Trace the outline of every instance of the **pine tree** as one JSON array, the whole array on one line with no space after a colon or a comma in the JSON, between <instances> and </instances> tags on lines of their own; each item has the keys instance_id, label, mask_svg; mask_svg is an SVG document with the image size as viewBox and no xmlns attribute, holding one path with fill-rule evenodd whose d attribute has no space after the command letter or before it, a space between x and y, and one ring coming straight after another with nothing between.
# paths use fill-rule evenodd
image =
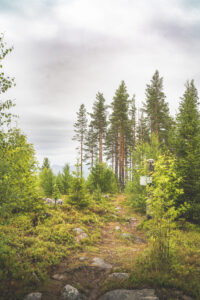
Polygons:
<instances>
[{"instance_id":1,"label":"pine tree","mask_svg":"<svg viewBox=\"0 0 200 300\"><path fill-rule=\"evenodd\" d=\"M97 139L97 134L94 129L94 125L92 120L89 125L89 128L86 135L84 147L85 151L85 155L84 159L87 163L85 164L90 165L90 168L92 168L97 157L98 150Z\"/></svg>"},{"instance_id":2,"label":"pine tree","mask_svg":"<svg viewBox=\"0 0 200 300\"><path fill-rule=\"evenodd\" d=\"M149 142L150 138L149 133L149 128L147 123L147 119L144 116L144 112L142 111L138 121L138 125L136 130L137 140L138 143L141 144L148 142Z\"/></svg>"},{"instance_id":3,"label":"pine tree","mask_svg":"<svg viewBox=\"0 0 200 300\"><path fill-rule=\"evenodd\" d=\"M115 173L119 180L120 187L123 188L124 184L124 178L125 172L124 174L126 147L126 135L128 131L129 126L128 115L129 99L128 101L129 96L127 92L127 89L124 81L122 81L119 87L116 91L112 104L112 109L113 109L110 120L111 124L111 131L116 133L115 134L114 150L115 154Z\"/></svg>"},{"instance_id":4,"label":"pine tree","mask_svg":"<svg viewBox=\"0 0 200 300\"><path fill-rule=\"evenodd\" d=\"M177 123L175 145L175 152L177 156L177 171L180 177L182 177L182 183L181 183L184 193L177 201L177 205L181 205L185 202L190 204L190 208L186 212L186 217L194 221L200 221L200 213L199 215L200 207L200 146L200 116L198 108L198 94L194 84L194 80L186 82L186 89L179 106L179 111L177 117Z\"/></svg>"},{"instance_id":5,"label":"pine tree","mask_svg":"<svg viewBox=\"0 0 200 300\"><path fill-rule=\"evenodd\" d=\"M80 155L81 176L82 177L83 175L83 164L84 146L87 129L87 116L86 109L84 104L81 104L81 105L77 114L77 120L74 126L75 136L74 134L73 140L75 140L79 142L79 147L77 147L77 149Z\"/></svg>"},{"instance_id":6,"label":"pine tree","mask_svg":"<svg viewBox=\"0 0 200 300\"><path fill-rule=\"evenodd\" d=\"M144 111L146 114L150 129L150 134L155 133L158 137L160 142L166 144L168 141L168 132L171 126L172 122L172 120L169 113L169 109L168 104L165 100L166 97L163 91L163 78L159 76L159 72L156 70L152 78L151 83L147 85L146 90L146 102L144 105Z\"/></svg>"},{"instance_id":7,"label":"pine tree","mask_svg":"<svg viewBox=\"0 0 200 300\"><path fill-rule=\"evenodd\" d=\"M102 93L98 92L96 96L96 100L93 105L93 111L90 115L92 119L92 121L93 129L96 134L96 136L99 148L98 153L99 151L99 162L102 163L103 161L103 145L106 133L107 125L106 114L107 106L105 105L105 101L104 97Z\"/></svg>"}]
</instances>

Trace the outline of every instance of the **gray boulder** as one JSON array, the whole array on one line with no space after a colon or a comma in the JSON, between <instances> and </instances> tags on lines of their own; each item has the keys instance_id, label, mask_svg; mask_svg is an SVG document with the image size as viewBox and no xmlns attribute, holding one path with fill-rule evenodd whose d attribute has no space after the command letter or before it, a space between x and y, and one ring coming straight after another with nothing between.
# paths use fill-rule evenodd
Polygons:
<instances>
[{"instance_id":1,"label":"gray boulder","mask_svg":"<svg viewBox=\"0 0 200 300\"><path fill-rule=\"evenodd\" d=\"M42 298L42 293L38 292L33 292L35 293L31 293L26 296L24 300L41 300Z\"/></svg>"},{"instance_id":2,"label":"gray boulder","mask_svg":"<svg viewBox=\"0 0 200 300\"><path fill-rule=\"evenodd\" d=\"M93 257L92 266L94 266L104 269L112 269L112 265L106 262L102 259L97 257L95 257L94 259Z\"/></svg>"},{"instance_id":3,"label":"gray boulder","mask_svg":"<svg viewBox=\"0 0 200 300\"><path fill-rule=\"evenodd\" d=\"M99 298L99 300L159 300L159 298L155 295L155 291L152 289L145 289L141 290L115 290L108 292Z\"/></svg>"},{"instance_id":4,"label":"gray boulder","mask_svg":"<svg viewBox=\"0 0 200 300\"><path fill-rule=\"evenodd\" d=\"M62 295L62 300L84 300L86 299L85 296L80 293L77 289L70 285L66 285L63 290Z\"/></svg>"}]
</instances>

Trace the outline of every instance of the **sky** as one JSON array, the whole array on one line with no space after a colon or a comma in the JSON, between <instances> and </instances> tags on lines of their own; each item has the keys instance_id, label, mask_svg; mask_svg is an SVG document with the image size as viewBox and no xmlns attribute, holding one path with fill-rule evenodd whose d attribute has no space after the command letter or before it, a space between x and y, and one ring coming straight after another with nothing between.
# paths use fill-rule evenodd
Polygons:
<instances>
[{"instance_id":1,"label":"sky","mask_svg":"<svg viewBox=\"0 0 200 300\"><path fill-rule=\"evenodd\" d=\"M67 162L72 165L76 162L77 154L75 148L77 144L72 140L73 132L73 124L76 119L76 113L83 102L86 107L90 112L97 92L103 92L106 102L110 103L121 80L125 80L130 98L135 93L138 108L145 99L145 86L149 83L156 68L164 79L164 89L171 112L174 116L177 111L180 98L183 94L186 80L194 79L197 89L200 90L200 0L66 0L0 0L0 30L4 35L8 46L14 46L13 52L7 56L4 62L4 68L7 74L15 77L16 87L11 89L6 96L15 100L16 105L14 112L20 116L16 123L28 137L29 141L34 144L38 160L42 162L44 157L49 157L51 165L63 165Z\"/></svg>"}]
</instances>

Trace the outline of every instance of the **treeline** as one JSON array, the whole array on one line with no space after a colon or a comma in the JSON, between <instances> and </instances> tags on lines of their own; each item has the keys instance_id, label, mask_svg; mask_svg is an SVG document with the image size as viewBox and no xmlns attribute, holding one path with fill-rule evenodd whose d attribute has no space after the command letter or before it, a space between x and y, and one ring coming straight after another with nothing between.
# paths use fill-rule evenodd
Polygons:
<instances>
[{"instance_id":1,"label":"treeline","mask_svg":"<svg viewBox=\"0 0 200 300\"><path fill-rule=\"evenodd\" d=\"M133 163L133 153L138 143L150 142L152 133L156 135L163 146L168 144L168 140L169 132L174 123L172 117L170 116L168 104L165 100L166 97L163 91L163 79L159 76L159 72L156 71L150 83L146 89L146 99L143 105L142 109L137 109L135 102L135 95L131 98L127 92L127 88L123 80L116 92L110 105L106 105L105 99L102 93L97 93L93 106L92 112L87 114L85 105L81 104L80 108L77 114L77 122L74 124L75 132L74 140L79 142L78 150L80 154L80 159L81 169L84 162L91 168L97 159L101 164L104 160L108 161L116 175L121 189L125 186L125 184L131 177L131 170Z\"/></svg>"},{"instance_id":2,"label":"treeline","mask_svg":"<svg viewBox=\"0 0 200 300\"><path fill-rule=\"evenodd\" d=\"M180 186L185 192L179 197L176 203L178 207L186 202L187 206L185 216L191 220L200 221L200 216L199 212L200 204L200 117L199 110L198 93L193 80L186 82L184 95L181 97L178 114L174 119L170 114L169 108L163 88L163 79L156 70L150 82L146 87L145 98L141 108L136 108L135 99L135 95L130 98L124 81L122 81L119 87L116 91L111 104L107 105L103 94L99 92L96 96L91 113L87 113L84 103L81 105L77 114L77 119L74 125L75 133L74 138L79 144L77 149L80 155L81 174L82 174L83 164L88 164L91 169L96 161L101 164L104 160L108 162L116 176L118 182L119 190L123 190L127 183L131 181L133 186L137 184L138 197L140 198L137 204L144 210L146 205L144 200L139 204L143 190L139 183L139 169L142 162L150 158L157 158L156 153L162 154L168 152L175 156L177 173L181 181ZM143 194L142 199L146 199Z\"/></svg>"}]
</instances>

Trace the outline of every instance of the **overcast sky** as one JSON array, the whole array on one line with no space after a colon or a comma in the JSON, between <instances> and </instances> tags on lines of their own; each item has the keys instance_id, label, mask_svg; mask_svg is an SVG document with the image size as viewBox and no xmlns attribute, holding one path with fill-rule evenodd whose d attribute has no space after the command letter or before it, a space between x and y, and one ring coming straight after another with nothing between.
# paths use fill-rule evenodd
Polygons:
<instances>
[{"instance_id":1,"label":"overcast sky","mask_svg":"<svg viewBox=\"0 0 200 300\"><path fill-rule=\"evenodd\" d=\"M184 84L187 79L194 79L198 90L200 86L200 0L194 0L0 0L0 32L5 33L5 39L8 45L14 45L14 50L6 59L4 63L7 74L15 77L17 86L7 94L17 101L15 110L19 117L18 124L27 135L29 139L34 145L40 162L47 156L53 164L63 165L66 161L73 165L77 157L75 149L76 145L71 139L73 135L73 123L81 103L85 103L87 110L91 109L97 91L103 92L108 104L112 101L113 95L121 80L125 80L129 95L136 94L137 103L140 107L145 98L145 86L149 82L156 68L164 78L164 88L172 115L176 112L180 98L184 91Z\"/></svg>"}]
</instances>

